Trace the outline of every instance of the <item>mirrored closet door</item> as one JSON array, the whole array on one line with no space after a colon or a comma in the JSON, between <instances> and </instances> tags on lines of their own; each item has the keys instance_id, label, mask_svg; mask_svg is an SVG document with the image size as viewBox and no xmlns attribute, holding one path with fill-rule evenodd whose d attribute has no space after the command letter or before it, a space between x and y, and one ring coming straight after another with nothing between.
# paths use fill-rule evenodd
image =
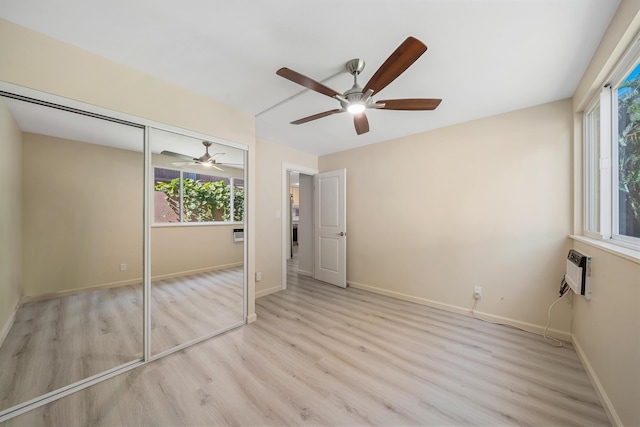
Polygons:
<instances>
[{"instance_id":1,"label":"mirrored closet door","mask_svg":"<svg viewBox=\"0 0 640 427\"><path fill-rule=\"evenodd\" d=\"M151 285L150 298L151 320L151 354L155 356L245 323L245 251L244 234L245 212L245 150L217 141L198 138L152 128L149 132L149 143L151 155L151 258Z\"/></svg>"},{"instance_id":2,"label":"mirrored closet door","mask_svg":"<svg viewBox=\"0 0 640 427\"><path fill-rule=\"evenodd\" d=\"M143 228L144 127L4 96L0 100L0 154L4 190L0 219L4 239L0 253L0 331L0 412L82 380L143 359Z\"/></svg>"}]
</instances>

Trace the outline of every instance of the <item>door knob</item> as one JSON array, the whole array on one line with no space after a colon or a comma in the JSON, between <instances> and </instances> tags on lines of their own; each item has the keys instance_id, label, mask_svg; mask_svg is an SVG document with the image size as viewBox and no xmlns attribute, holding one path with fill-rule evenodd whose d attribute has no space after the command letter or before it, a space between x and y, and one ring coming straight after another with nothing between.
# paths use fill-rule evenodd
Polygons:
<instances>
[{"instance_id":1,"label":"door knob","mask_svg":"<svg viewBox=\"0 0 640 427\"><path fill-rule=\"evenodd\" d=\"M339 236L346 236L346 233L345 232L341 232L336 234Z\"/></svg>"}]
</instances>

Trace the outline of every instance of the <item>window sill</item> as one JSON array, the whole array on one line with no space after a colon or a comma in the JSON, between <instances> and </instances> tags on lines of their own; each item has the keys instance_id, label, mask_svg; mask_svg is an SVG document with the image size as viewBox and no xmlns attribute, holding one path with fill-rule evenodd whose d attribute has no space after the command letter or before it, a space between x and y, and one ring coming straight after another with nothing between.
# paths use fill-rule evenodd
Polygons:
<instances>
[{"instance_id":1,"label":"window sill","mask_svg":"<svg viewBox=\"0 0 640 427\"><path fill-rule=\"evenodd\" d=\"M640 265L640 251L599 240L583 236L575 235L570 235L569 237L574 240L579 241L586 244L620 257Z\"/></svg>"},{"instance_id":2,"label":"window sill","mask_svg":"<svg viewBox=\"0 0 640 427\"><path fill-rule=\"evenodd\" d=\"M244 222L227 222L220 221L216 222L201 222L169 223L152 223L151 228L180 227L189 227L212 226L225 226L244 227Z\"/></svg>"}]
</instances>

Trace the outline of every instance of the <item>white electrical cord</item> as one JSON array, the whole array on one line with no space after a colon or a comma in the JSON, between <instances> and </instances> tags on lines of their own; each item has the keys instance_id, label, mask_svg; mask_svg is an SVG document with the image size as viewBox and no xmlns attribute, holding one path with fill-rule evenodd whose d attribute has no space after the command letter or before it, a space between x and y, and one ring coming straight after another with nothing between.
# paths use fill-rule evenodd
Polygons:
<instances>
[{"instance_id":1,"label":"white electrical cord","mask_svg":"<svg viewBox=\"0 0 640 427\"><path fill-rule=\"evenodd\" d=\"M547 330L549 329L551 322L551 311L554 305L564 298L564 296L568 294L570 290L567 290L555 301L551 304L548 310L548 321L543 333L544 338L547 343L555 347L563 347L563 342L553 337L547 337Z\"/></svg>"},{"instance_id":2,"label":"white electrical cord","mask_svg":"<svg viewBox=\"0 0 640 427\"><path fill-rule=\"evenodd\" d=\"M547 332L550 326L551 322L551 311L554 305L559 302L563 297L569 293L569 289L555 301L551 304L548 310L548 321L546 326L543 332L543 336L546 342L550 345L557 347L563 347L563 342L553 337L548 337ZM497 324L514 328L529 332L521 328L515 326L502 323L498 322L494 322L486 319L481 318L476 311L477 306L479 298L475 299L475 300L471 311L474 317L480 320L490 323Z\"/></svg>"}]
</instances>

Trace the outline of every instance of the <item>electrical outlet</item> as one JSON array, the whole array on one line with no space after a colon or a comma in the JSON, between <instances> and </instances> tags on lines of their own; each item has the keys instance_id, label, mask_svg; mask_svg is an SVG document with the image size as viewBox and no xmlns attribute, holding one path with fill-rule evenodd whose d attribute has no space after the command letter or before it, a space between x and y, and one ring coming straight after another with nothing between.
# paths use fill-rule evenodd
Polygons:
<instances>
[{"instance_id":1,"label":"electrical outlet","mask_svg":"<svg viewBox=\"0 0 640 427\"><path fill-rule=\"evenodd\" d=\"M474 286L474 298L477 299L481 299L482 295L482 287L480 286Z\"/></svg>"},{"instance_id":2,"label":"electrical outlet","mask_svg":"<svg viewBox=\"0 0 640 427\"><path fill-rule=\"evenodd\" d=\"M255 276L255 280L256 282L260 282L262 278L261 276L261 272L256 272Z\"/></svg>"},{"instance_id":3,"label":"electrical outlet","mask_svg":"<svg viewBox=\"0 0 640 427\"><path fill-rule=\"evenodd\" d=\"M126 264L122 263L121 265L120 263L120 271L126 271Z\"/></svg>"}]
</instances>

